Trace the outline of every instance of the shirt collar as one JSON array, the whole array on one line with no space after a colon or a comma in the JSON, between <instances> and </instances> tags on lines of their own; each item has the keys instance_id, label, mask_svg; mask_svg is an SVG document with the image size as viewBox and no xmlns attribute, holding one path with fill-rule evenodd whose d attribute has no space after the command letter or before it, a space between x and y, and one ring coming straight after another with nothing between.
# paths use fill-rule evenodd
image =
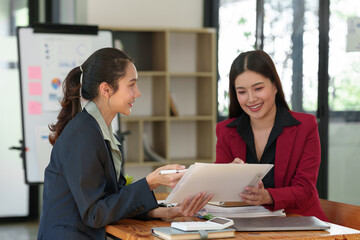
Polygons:
<instances>
[{"instance_id":1,"label":"shirt collar","mask_svg":"<svg viewBox=\"0 0 360 240\"><path fill-rule=\"evenodd\" d=\"M119 151L119 149L118 145L120 145L119 141L115 138L113 133L111 123L109 127L108 128L103 117L100 111L97 106L93 101L89 101L86 105L85 108L88 113L93 116L99 125L103 135L104 139L110 142L110 145L113 150Z\"/></svg>"},{"instance_id":2,"label":"shirt collar","mask_svg":"<svg viewBox=\"0 0 360 240\"><path fill-rule=\"evenodd\" d=\"M300 124L300 122L294 118L288 110L284 107L277 105L276 115L274 125L270 133L268 140L264 149L263 156L273 144L276 140L278 136L282 133L284 127L292 126ZM243 114L226 126L229 127L235 127L238 133L246 143L248 148L257 160L254 140L254 136L252 130L250 122L250 117L244 112Z\"/></svg>"}]
</instances>

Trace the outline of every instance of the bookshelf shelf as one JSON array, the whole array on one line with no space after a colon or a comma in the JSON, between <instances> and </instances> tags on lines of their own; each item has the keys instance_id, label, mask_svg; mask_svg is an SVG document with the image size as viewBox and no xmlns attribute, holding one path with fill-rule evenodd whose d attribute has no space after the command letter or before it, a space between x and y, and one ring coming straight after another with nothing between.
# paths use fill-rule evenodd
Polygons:
<instances>
[{"instance_id":1,"label":"bookshelf shelf","mask_svg":"<svg viewBox=\"0 0 360 240\"><path fill-rule=\"evenodd\" d=\"M195 162L213 162L215 158L216 93L216 65L215 61L216 41L216 31L210 28L194 29L148 29L112 28L100 27L104 29L111 29L113 33L115 46L123 50L133 59L138 71L139 78L138 83L142 96L136 100L131 116L121 116L121 131L130 131L130 134L125 136L124 145L125 165L130 167L141 166L157 167L162 165L176 163L189 165ZM176 110L176 114L171 112L171 107Z\"/></svg>"}]
</instances>

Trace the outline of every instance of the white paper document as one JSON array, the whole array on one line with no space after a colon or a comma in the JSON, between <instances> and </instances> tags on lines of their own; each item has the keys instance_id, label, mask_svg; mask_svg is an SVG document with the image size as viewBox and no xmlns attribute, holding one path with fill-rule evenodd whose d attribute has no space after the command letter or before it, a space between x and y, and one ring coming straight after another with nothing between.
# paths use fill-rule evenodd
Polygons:
<instances>
[{"instance_id":1,"label":"white paper document","mask_svg":"<svg viewBox=\"0 0 360 240\"><path fill-rule=\"evenodd\" d=\"M207 204L204 208L205 212L203 212L203 216L205 214L211 214L215 216L229 218L248 218L257 217L278 216L286 216L284 209L282 209L275 211L271 211L262 206L252 206L230 207L224 207Z\"/></svg>"},{"instance_id":2,"label":"white paper document","mask_svg":"<svg viewBox=\"0 0 360 240\"><path fill-rule=\"evenodd\" d=\"M218 164L196 163L191 165L184 175L169 195L165 201L167 203L180 203L188 196L190 196L200 192L205 192L208 194L215 194L211 200L212 201L225 201L229 202L234 201L241 201L239 194L244 191L246 186L257 186L258 182L264 177L273 166L273 164Z\"/></svg>"}]
</instances>

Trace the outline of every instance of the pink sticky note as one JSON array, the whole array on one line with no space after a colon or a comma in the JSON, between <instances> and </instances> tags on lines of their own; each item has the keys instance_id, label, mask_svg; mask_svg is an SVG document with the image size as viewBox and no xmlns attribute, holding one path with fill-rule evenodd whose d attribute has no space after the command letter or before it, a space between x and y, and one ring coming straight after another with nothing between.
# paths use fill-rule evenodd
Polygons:
<instances>
[{"instance_id":1,"label":"pink sticky note","mask_svg":"<svg viewBox=\"0 0 360 240\"><path fill-rule=\"evenodd\" d=\"M31 79L39 79L39 81L42 77L42 75L41 66L29 66L28 69L28 78Z\"/></svg>"},{"instance_id":2,"label":"pink sticky note","mask_svg":"<svg viewBox=\"0 0 360 240\"><path fill-rule=\"evenodd\" d=\"M42 113L42 104L40 102L34 101L29 101L28 104L28 113L31 115L41 115Z\"/></svg>"},{"instance_id":3,"label":"pink sticky note","mask_svg":"<svg viewBox=\"0 0 360 240\"><path fill-rule=\"evenodd\" d=\"M37 96L42 95L42 86L41 82L29 82L29 95L32 96Z\"/></svg>"}]
</instances>

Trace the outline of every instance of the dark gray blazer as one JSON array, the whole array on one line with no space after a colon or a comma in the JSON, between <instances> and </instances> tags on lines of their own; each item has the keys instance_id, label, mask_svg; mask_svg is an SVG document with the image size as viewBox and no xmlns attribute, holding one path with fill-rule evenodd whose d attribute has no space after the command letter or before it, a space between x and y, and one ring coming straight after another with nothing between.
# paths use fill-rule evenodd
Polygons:
<instances>
[{"instance_id":1,"label":"dark gray blazer","mask_svg":"<svg viewBox=\"0 0 360 240\"><path fill-rule=\"evenodd\" d=\"M105 141L97 121L84 110L74 117L67 125L56 142L52 150L50 162L45 171L43 202L39 228L38 239L65 239L69 240L74 239L78 240L85 239L106 239L105 226L120 219L133 217L146 218L147 211L158 207L157 201L144 178L125 187L126 181L122 173L117 183L109 142Z\"/></svg>"}]
</instances>

